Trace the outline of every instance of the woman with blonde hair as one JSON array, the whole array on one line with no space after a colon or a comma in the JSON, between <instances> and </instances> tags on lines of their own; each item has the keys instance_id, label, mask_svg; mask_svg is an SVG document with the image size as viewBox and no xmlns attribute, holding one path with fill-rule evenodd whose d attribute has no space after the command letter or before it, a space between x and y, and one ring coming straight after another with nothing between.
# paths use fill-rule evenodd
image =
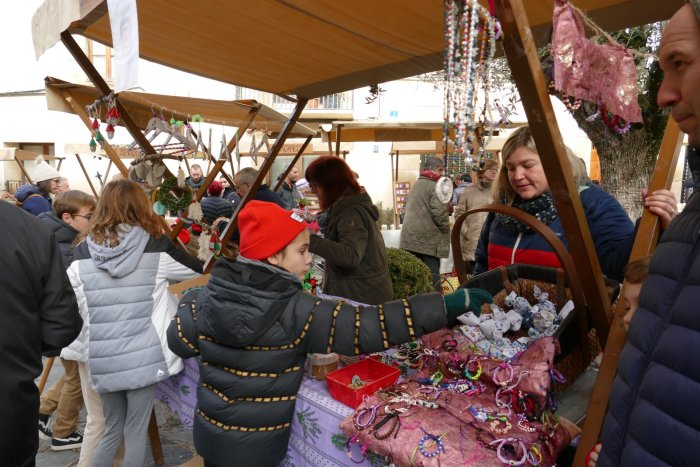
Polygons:
<instances>
[{"instance_id":1,"label":"woman with blonde hair","mask_svg":"<svg viewBox=\"0 0 700 467\"><path fill-rule=\"evenodd\" d=\"M492 184L498 172L498 162L493 159L485 159L476 173L477 177L476 183L466 187L461 196L458 203L455 207L454 215L456 219L469 210L493 203L492 188ZM468 265L468 273L474 268L475 260L475 253L483 224L486 221L487 213L477 213L466 217L461 227L461 247L463 259Z\"/></svg>"},{"instance_id":2,"label":"woman with blonde hair","mask_svg":"<svg viewBox=\"0 0 700 467\"><path fill-rule=\"evenodd\" d=\"M495 202L512 206L531 214L550 227L559 238L568 246L561 222L549 188L547 178L529 127L520 127L508 138L501 152L502 165L494 186ZM634 239L634 225L625 211L616 199L591 183L585 181L578 159L568 147L567 152L574 180L577 185L582 204L602 271L608 277L621 281L623 268L628 261ZM482 230L476 254L475 274L504 265L520 263L560 267L559 260L542 237L515 219L499 214L489 214ZM667 190L659 190L646 198L646 203L655 214L662 212L677 212L674 194ZM670 222L670 218L660 217L663 228Z\"/></svg>"},{"instance_id":3,"label":"woman with blonde hair","mask_svg":"<svg viewBox=\"0 0 700 467\"><path fill-rule=\"evenodd\" d=\"M93 457L92 466L111 466L123 436L125 447L123 466L144 464L148 422L150 417L156 383L182 370L182 362L168 348L165 332L177 306L177 298L167 291L168 284L196 277L202 270L201 264L163 235L159 220L153 213L150 200L138 184L127 180L112 181L105 186L90 222L87 240L76 247L68 274L76 294L84 324L79 338L66 349L74 360L87 361L91 386L101 397L105 422L104 433ZM88 409L88 425L91 416Z\"/></svg>"}]
</instances>

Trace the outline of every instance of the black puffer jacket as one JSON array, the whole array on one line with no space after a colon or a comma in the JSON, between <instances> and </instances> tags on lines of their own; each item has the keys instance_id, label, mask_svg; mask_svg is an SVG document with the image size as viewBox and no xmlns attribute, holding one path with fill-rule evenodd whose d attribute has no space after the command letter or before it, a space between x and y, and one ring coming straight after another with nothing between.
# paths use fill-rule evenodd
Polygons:
<instances>
[{"instance_id":1,"label":"black puffer jacket","mask_svg":"<svg viewBox=\"0 0 700 467\"><path fill-rule=\"evenodd\" d=\"M74 242L79 233L78 231L58 218L53 211L49 211L40 214L38 217L49 229L54 235L58 243L65 268L68 268L72 262L74 257Z\"/></svg>"},{"instance_id":2,"label":"black puffer jacket","mask_svg":"<svg viewBox=\"0 0 700 467\"><path fill-rule=\"evenodd\" d=\"M391 300L393 296L391 279L388 267L386 249L381 233L376 223L379 217L378 209L373 205L370 197L365 192L340 198L328 211L327 225L323 226L326 237L312 235L309 250L326 259L323 282L323 293L347 298L357 302L376 305Z\"/></svg>"},{"instance_id":3,"label":"black puffer jacket","mask_svg":"<svg viewBox=\"0 0 700 467\"><path fill-rule=\"evenodd\" d=\"M346 355L380 351L445 326L447 322L443 298L438 294L426 294L376 307L356 308L343 302L323 300L303 292L300 283L288 273L271 266L241 258L237 261L220 259L213 270L209 284L204 288L187 293L181 300L177 314L168 331L168 344L174 352L185 358L201 354L197 409L194 426L194 440L197 451L207 462L217 466L276 466L285 458L297 392L301 384L306 354L335 352Z\"/></svg>"},{"instance_id":4,"label":"black puffer jacket","mask_svg":"<svg viewBox=\"0 0 700 467\"><path fill-rule=\"evenodd\" d=\"M208 224L212 224L213 221L219 217L225 217L230 218L233 213L233 204L226 199L218 197L211 196L207 198L203 198L200 202L204 219Z\"/></svg>"}]
</instances>

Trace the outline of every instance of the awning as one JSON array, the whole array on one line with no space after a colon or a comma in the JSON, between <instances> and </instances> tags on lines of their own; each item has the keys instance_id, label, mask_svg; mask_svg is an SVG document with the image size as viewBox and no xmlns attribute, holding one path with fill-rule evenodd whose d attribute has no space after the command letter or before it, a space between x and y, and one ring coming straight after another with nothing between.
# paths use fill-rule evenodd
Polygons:
<instances>
[{"instance_id":1,"label":"awning","mask_svg":"<svg viewBox=\"0 0 700 467\"><path fill-rule=\"evenodd\" d=\"M252 100L232 101L224 101L126 91L119 93L119 100L127 109L137 125L142 129L146 127L154 112L161 113L169 120L171 116L178 120L191 119L193 115L198 114L208 123L236 127L249 120L251 108L260 107L249 129L270 131L272 138L279 132L288 118L284 115L269 107ZM64 97L64 92L77 101L82 108L93 103L101 94L95 87L70 83L49 76L45 80L45 86L48 109L70 113L75 113ZM317 131L296 122L289 137L302 137L315 136ZM106 117L104 111L102 117Z\"/></svg>"},{"instance_id":2,"label":"awning","mask_svg":"<svg viewBox=\"0 0 700 467\"><path fill-rule=\"evenodd\" d=\"M349 90L441 69L444 64L443 0L361 0L347 1L327 0L233 0L225 2L218 0L138 0L140 58L221 81L282 95L294 95L311 98ZM58 42L60 33L65 29L107 45L111 45L111 33L106 3L95 0L45 0L33 17L33 32L35 51L38 56ZM573 2L602 28L611 31L669 18L682 4L683 0L579 0ZM551 25L554 0L528 0L525 5L535 40L543 39ZM488 0L479 0L486 7Z\"/></svg>"}]
</instances>

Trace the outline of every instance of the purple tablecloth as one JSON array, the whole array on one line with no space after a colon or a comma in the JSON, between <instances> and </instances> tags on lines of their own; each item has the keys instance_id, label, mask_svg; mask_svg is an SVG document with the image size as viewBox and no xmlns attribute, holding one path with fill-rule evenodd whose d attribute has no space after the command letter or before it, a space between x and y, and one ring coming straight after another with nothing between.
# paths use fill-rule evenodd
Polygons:
<instances>
[{"instance_id":1,"label":"purple tablecloth","mask_svg":"<svg viewBox=\"0 0 700 467\"><path fill-rule=\"evenodd\" d=\"M305 376L298 394L287 456L280 465L288 467L317 466L370 466L367 460L361 464L353 463L346 455L344 447L347 437L343 435L339 427L341 421L354 410L330 397L325 382L320 382ZM194 358L184 360L185 367L184 371L158 384L155 398L169 407L180 419L185 426L192 428L196 402L196 390L199 378L198 362ZM359 449L354 454L356 459L361 459ZM358 449L355 444L352 449Z\"/></svg>"}]
</instances>

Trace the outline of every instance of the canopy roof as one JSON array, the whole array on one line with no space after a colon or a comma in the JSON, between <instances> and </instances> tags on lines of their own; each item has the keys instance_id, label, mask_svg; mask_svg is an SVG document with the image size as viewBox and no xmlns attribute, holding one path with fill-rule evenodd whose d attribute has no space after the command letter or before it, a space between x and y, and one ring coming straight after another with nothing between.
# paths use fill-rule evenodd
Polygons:
<instances>
[{"instance_id":1,"label":"canopy roof","mask_svg":"<svg viewBox=\"0 0 700 467\"><path fill-rule=\"evenodd\" d=\"M225 2L218 0L137 0L140 56L148 60L220 81L278 94L312 98L437 70L443 67L443 0L356 0L350 1L324 0L232 0ZM62 31L67 30L111 46L111 33L106 3L98 0L45 0L33 17L33 36L37 56L57 42ZM610 31L669 18L684 0L574 0L574 4L587 13L602 28ZM532 0L524 2L535 39L544 38L551 24L554 0ZM486 6L487 0L478 0Z\"/></svg>"},{"instance_id":2,"label":"canopy roof","mask_svg":"<svg viewBox=\"0 0 700 467\"><path fill-rule=\"evenodd\" d=\"M260 107L249 128L256 130L268 130L274 137L289 118L275 110L254 100L224 101L126 91L119 92L119 100L124 105L135 122L142 129L146 127L154 112L162 112L168 121L172 115L178 120L191 119L192 115L199 114L207 123L238 127L250 119L250 110ZM102 94L95 87L70 83L48 76L45 80L46 96L49 110L74 113L72 108L66 101L62 93L67 92L82 108L93 103ZM296 122L289 137L302 137L315 136L317 131ZM103 118L107 116L103 113Z\"/></svg>"}]
</instances>

